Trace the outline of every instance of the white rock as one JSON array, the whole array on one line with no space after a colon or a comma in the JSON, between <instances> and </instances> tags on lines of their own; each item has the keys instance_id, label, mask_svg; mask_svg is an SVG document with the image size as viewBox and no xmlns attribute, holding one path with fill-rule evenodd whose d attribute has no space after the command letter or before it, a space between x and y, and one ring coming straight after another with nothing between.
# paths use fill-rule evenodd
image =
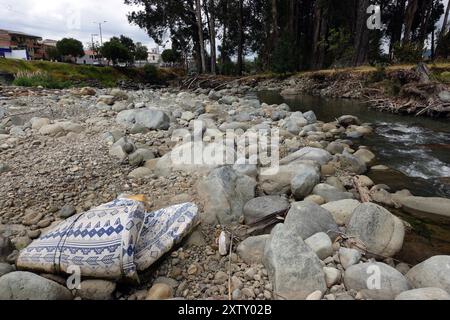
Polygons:
<instances>
[{"instance_id":1,"label":"white rock","mask_svg":"<svg viewBox=\"0 0 450 320\"><path fill-rule=\"evenodd\" d=\"M328 267L324 267L323 269L325 274L326 283L328 288L331 288L333 285L338 284L342 277L341 271L335 268Z\"/></svg>"},{"instance_id":2,"label":"white rock","mask_svg":"<svg viewBox=\"0 0 450 320\"><path fill-rule=\"evenodd\" d=\"M325 233L321 232L314 235L305 240L305 243L318 255L319 259L323 260L333 254L333 249L331 240L329 236Z\"/></svg>"},{"instance_id":3,"label":"white rock","mask_svg":"<svg viewBox=\"0 0 450 320\"><path fill-rule=\"evenodd\" d=\"M345 248L341 247L339 251L339 259L344 269L347 269L352 266L358 263L361 259L361 254L358 250L354 249Z\"/></svg>"}]
</instances>

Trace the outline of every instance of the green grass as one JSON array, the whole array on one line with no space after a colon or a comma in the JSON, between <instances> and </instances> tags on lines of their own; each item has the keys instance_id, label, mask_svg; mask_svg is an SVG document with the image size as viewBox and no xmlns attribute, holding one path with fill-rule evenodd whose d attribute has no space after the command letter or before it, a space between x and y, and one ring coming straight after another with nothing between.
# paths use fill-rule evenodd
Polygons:
<instances>
[{"instance_id":1,"label":"green grass","mask_svg":"<svg viewBox=\"0 0 450 320\"><path fill-rule=\"evenodd\" d=\"M39 85L50 88L63 88L73 86L84 86L89 85L93 81L105 87L112 87L116 86L118 81L123 80L130 80L136 83L141 83L162 84L179 77L184 76L184 70L165 68L157 69L156 74L149 74L145 72L145 68L126 68L102 67L43 61L28 61L0 58L0 72L4 72L12 74L16 77L15 84L22 86L34 86ZM33 73L39 73L32 76Z\"/></svg>"},{"instance_id":2,"label":"green grass","mask_svg":"<svg viewBox=\"0 0 450 320\"><path fill-rule=\"evenodd\" d=\"M35 72L27 71L21 71L17 73L12 85L27 87L36 87L41 86L45 88L52 89L62 89L70 87L72 83L68 81L63 81L56 79L52 76L45 72L41 71L33 71Z\"/></svg>"}]
</instances>

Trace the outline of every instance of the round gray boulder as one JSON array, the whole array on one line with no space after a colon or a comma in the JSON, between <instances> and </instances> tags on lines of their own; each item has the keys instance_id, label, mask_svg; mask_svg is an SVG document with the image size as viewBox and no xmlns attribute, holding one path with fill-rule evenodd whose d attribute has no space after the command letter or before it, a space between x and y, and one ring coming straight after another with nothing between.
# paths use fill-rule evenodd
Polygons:
<instances>
[{"instance_id":1,"label":"round gray boulder","mask_svg":"<svg viewBox=\"0 0 450 320\"><path fill-rule=\"evenodd\" d=\"M273 214L281 212L289 209L290 205L289 201L285 198L280 196L265 196L263 197L255 198L246 203L244 207L244 213L245 223L248 225L252 224L264 218Z\"/></svg>"},{"instance_id":2,"label":"round gray boulder","mask_svg":"<svg viewBox=\"0 0 450 320\"><path fill-rule=\"evenodd\" d=\"M66 288L57 283L29 272L12 272L5 275L0 278L0 300L72 300L73 298L71 292Z\"/></svg>"},{"instance_id":3,"label":"round gray boulder","mask_svg":"<svg viewBox=\"0 0 450 320\"><path fill-rule=\"evenodd\" d=\"M385 257L391 257L398 253L402 248L405 235L405 230L403 222L398 218L382 207L372 203L365 203L358 206L354 211L351 219L348 225L347 233L360 239L365 245L369 254L379 255Z\"/></svg>"},{"instance_id":4,"label":"round gray boulder","mask_svg":"<svg viewBox=\"0 0 450 320\"><path fill-rule=\"evenodd\" d=\"M423 288L430 287L441 288L450 294L450 256L435 256L417 265L408 272L406 276L410 281L414 288Z\"/></svg>"}]
</instances>

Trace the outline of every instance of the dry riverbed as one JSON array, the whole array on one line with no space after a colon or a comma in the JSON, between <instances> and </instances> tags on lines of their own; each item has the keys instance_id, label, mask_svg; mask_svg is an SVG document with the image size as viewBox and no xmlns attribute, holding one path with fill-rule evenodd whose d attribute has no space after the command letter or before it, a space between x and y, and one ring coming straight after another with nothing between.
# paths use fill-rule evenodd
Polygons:
<instances>
[{"instance_id":1,"label":"dry riverbed","mask_svg":"<svg viewBox=\"0 0 450 320\"><path fill-rule=\"evenodd\" d=\"M369 170L387 170L384 166L376 165L376 155L365 147L354 147L352 139L373 133L371 126L350 115L344 115L335 122L323 123L312 113L291 112L288 105L267 105L246 96L251 87L231 86L220 91L200 90L193 92L181 92L175 89L130 91L84 88L63 91L0 87L0 293L0 299L48 298L53 299L214 299L253 300L289 299L332 300L450 298L450 271L444 270L450 263L450 256L437 256L413 268L392 258L402 250L405 235L411 226L390 212L402 208L413 214L432 215L448 222L449 200L416 198L406 190L392 195L386 185L376 185L364 174ZM154 210L185 202L192 202L199 206L201 222L185 240L142 275L140 285L117 283L104 279L83 279L80 290L69 291L65 286L67 276L29 273L16 270L15 264L20 251L68 217L116 199L121 194L145 194L150 201L149 209ZM212 146L229 130L233 130L235 141L241 139L244 132L270 132L279 129L281 162L278 174L267 174L261 165L236 165L206 164L178 165L171 158L175 151ZM279 214L280 224L246 235L247 226L266 218L273 220ZM176 142L173 137L184 137L195 128L193 121L201 121L200 141L195 143ZM369 270L375 266L381 275L380 288L368 287ZM226 251L219 250L218 239L222 233L228 239ZM44 286L48 292L38 292ZM438 200L443 206L434 206Z\"/></svg>"}]
</instances>

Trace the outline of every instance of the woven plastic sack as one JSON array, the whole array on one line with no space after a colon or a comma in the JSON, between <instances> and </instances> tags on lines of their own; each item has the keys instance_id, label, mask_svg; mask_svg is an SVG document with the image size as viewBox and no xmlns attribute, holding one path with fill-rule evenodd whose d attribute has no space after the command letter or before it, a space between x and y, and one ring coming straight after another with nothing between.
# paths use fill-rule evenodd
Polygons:
<instances>
[{"instance_id":1,"label":"woven plastic sack","mask_svg":"<svg viewBox=\"0 0 450 320\"><path fill-rule=\"evenodd\" d=\"M189 232L194 226L198 213L197 207L191 203L182 204L146 214L143 202L127 199L119 199L68 219L33 242L20 253L17 263L18 269L55 274L66 273L74 267L80 268L82 277L88 277L117 280L122 279L138 280L137 270L144 271L166 253Z\"/></svg>"}]
</instances>

